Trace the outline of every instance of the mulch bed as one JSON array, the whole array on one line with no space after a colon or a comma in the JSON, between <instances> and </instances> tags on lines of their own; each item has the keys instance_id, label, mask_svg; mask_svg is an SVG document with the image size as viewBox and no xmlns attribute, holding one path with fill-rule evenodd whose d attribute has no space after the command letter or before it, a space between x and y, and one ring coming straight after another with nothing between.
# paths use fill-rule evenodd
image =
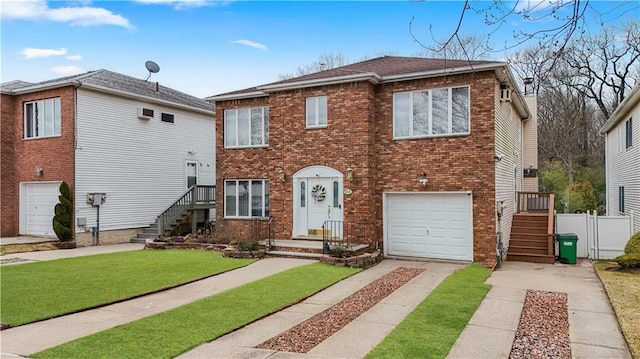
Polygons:
<instances>
[{"instance_id":1,"label":"mulch bed","mask_svg":"<svg viewBox=\"0 0 640 359\"><path fill-rule=\"evenodd\" d=\"M513 359L522 358L571 358L568 315L567 294L563 293L529 290L526 295L520 320L509 358Z\"/></svg>"},{"instance_id":2,"label":"mulch bed","mask_svg":"<svg viewBox=\"0 0 640 359\"><path fill-rule=\"evenodd\" d=\"M306 353L317 345L374 306L393 292L424 271L424 269L408 268L401 267L394 270L371 283L345 299L322 312L286 331L260 344L257 348L300 353Z\"/></svg>"}]
</instances>

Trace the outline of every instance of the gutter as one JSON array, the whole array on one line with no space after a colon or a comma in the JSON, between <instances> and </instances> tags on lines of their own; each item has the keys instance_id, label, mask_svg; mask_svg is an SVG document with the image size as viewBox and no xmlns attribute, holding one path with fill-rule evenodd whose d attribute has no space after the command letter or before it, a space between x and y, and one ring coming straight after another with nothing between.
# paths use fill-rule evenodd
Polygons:
<instances>
[{"instance_id":1,"label":"gutter","mask_svg":"<svg viewBox=\"0 0 640 359\"><path fill-rule=\"evenodd\" d=\"M631 111L633 106L629 105L635 102L640 103L640 83L633 88L631 92L618 106L613 113L602 126L598 133L599 135L603 135L610 130L622 119Z\"/></svg>"}]
</instances>

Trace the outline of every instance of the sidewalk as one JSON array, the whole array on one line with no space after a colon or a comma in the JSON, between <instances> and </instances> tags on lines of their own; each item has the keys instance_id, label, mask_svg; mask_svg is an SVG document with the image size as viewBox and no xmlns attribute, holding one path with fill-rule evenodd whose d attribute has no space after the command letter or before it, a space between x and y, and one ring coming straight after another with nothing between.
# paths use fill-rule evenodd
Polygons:
<instances>
[{"instance_id":1,"label":"sidewalk","mask_svg":"<svg viewBox=\"0 0 640 359\"><path fill-rule=\"evenodd\" d=\"M632 358L602 284L588 261L584 265L540 264L517 262L505 262L502 267L491 275L487 281L492 287L449 353L448 358L507 358L514 340L527 289L568 293L569 330L572 358Z\"/></svg>"},{"instance_id":2,"label":"sidewalk","mask_svg":"<svg viewBox=\"0 0 640 359\"><path fill-rule=\"evenodd\" d=\"M144 248L144 244L132 243L126 243L122 244L116 244L85 247L80 247L72 249L62 249L43 251L39 251L2 255L0 265L12 265L22 263L38 261L43 261L91 255L129 251L139 250ZM4 263L5 261L9 261L11 263ZM8 260L15 260L15 262L12 262Z\"/></svg>"}]
</instances>

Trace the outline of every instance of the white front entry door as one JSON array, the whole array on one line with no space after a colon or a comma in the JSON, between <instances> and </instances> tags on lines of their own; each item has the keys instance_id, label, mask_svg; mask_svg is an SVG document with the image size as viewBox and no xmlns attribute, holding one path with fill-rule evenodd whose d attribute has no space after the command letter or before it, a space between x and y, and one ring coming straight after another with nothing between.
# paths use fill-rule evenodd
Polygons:
<instances>
[{"instance_id":1,"label":"white front entry door","mask_svg":"<svg viewBox=\"0 0 640 359\"><path fill-rule=\"evenodd\" d=\"M323 224L328 220L337 221L343 221L343 182L342 173L329 167L319 166L313 166L304 169L296 173L293 178L294 190L293 212L294 216L293 237L299 236L322 235Z\"/></svg>"}]
</instances>

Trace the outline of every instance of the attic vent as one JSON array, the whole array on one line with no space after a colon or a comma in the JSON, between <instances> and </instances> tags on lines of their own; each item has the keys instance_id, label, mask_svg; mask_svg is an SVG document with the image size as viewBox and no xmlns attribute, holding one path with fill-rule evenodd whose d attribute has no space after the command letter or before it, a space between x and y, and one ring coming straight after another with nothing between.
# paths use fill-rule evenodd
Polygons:
<instances>
[{"instance_id":1,"label":"attic vent","mask_svg":"<svg viewBox=\"0 0 640 359\"><path fill-rule=\"evenodd\" d=\"M500 88L501 92L500 97L500 101L503 102L511 102L511 89L507 87L507 84L505 83L501 83Z\"/></svg>"},{"instance_id":2,"label":"attic vent","mask_svg":"<svg viewBox=\"0 0 640 359\"><path fill-rule=\"evenodd\" d=\"M154 111L153 109L143 108L138 108L138 118L144 120L149 120L154 117Z\"/></svg>"}]
</instances>

